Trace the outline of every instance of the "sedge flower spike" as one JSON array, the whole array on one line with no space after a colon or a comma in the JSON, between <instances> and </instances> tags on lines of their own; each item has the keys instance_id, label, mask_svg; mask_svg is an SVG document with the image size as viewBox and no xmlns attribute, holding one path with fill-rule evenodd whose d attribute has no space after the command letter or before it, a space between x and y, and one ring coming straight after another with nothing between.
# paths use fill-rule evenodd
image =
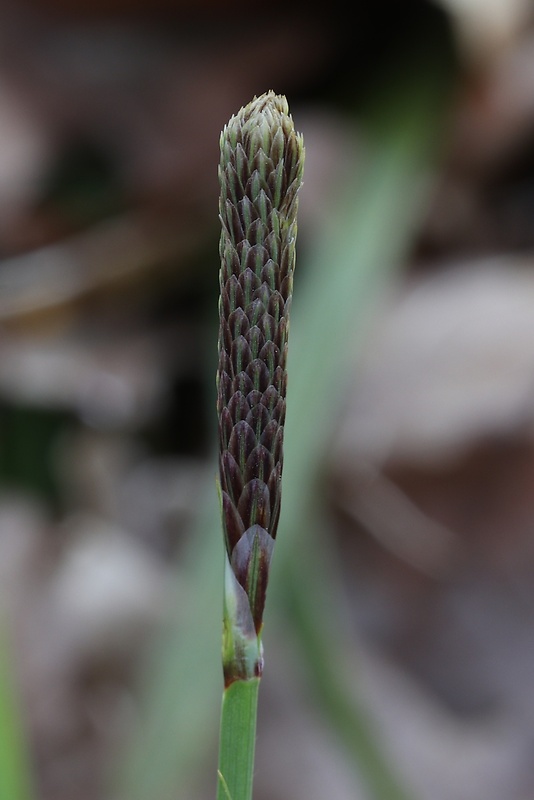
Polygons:
<instances>
[{"instance_id":1,"label":"sedge flower spike","mask_svg":"<svg viewBox=\"0 0 534 800\"><path fill-rule=\"evenodd\" d=\"M295 131L286 99L271 91L255 98L228 121L220 137L220 216L222 228L220 244L219 358L217 376L217 407L219 423L220 466L219 471L223 523L227 561L223 655L226 682L261 673L261 656L251 665L244 654L250 639L260 639L269 568L280 513L287 375L286 366L297 227L298 192L302 181L304 150L302 136Z\"/></svg>"}]
</instances>

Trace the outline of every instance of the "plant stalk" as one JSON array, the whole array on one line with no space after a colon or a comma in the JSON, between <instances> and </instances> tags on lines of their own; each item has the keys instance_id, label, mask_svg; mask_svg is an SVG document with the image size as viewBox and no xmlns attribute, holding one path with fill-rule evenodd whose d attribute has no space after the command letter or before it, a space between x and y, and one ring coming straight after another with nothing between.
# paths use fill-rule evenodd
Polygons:
<instances>
[{"instance_id":1,"label":"plant stalk","mask_svg":"<svg viewBox=\"0 0 534 800\"><path fill-rule=\"evenodd\" d=\"M223 695L221 717L217 800L249 800L252 796L258 695L260 678L254 678L247 680L237 680L225 688Z\"/></svg>"},{"instance_id":2,"label":"plant stalk","mask_svg":"<svg viewBox=\"0 0 534 800\"><path fill-rule=\"evenodd\" d=\"M221 133L219 174L220 186L221 255L217 387L219 450L219 494L226 552L222 655L225 686L222 709L218 793L219 800L249 800L252 795L257 699L263 661L261 638L269 570L280 515L284 428L286 408L288 334L296 251L298 194L302 180L304 153L302 136L295 131L286 99L270 91L256 98L232 117Z\"/></svg>"}]
</instances>

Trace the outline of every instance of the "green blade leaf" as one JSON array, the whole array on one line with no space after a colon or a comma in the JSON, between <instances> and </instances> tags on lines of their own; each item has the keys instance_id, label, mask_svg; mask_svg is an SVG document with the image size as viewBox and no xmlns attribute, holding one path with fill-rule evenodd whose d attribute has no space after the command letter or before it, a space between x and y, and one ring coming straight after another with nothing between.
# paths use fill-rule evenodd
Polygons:
<instances>
[{"instance_id":1,"label":"green blade leaf","mask_svg":"<svg viewBox=\"0 0 534 800\"><path fill-rule=\"evenodd\" d=\"M0 625L0 800L29 800L32 796L30 772L30 761L24 738L17 699L15 694L16 690L11 666L8 638L3 627Z\"/></svg>"}]
</instances>

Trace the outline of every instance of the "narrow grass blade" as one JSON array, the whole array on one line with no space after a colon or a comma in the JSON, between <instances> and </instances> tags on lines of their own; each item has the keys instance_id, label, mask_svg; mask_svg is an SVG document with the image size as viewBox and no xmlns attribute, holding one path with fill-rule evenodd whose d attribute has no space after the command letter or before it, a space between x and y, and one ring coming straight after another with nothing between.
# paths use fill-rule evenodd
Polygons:
<instances>
[{"instance_id":1,"label":"narrow grass blade","mask_svg":"<svg viewBox=\"0 0 534 800\"><path fill-rule=\"evenodd\" d=\"M199 502L199 512L176 576L175 614L155 640L144 666L140 687L142 719L133 732L124 756L115 773L111 775L112 797L121 800L186 800L194 795L192 786L206 762L206 750L216 747L222 686L222 670L220 664L221 638L221 611L224 552L220 528L220 513L215 490L216 460L213 456L211 475Z\"/></svg>"},{"instance_id":2,"label":"narrow grass blade","mask_svg":"<svg viewBox=\"0 0 534 800\"><path fill-rule=\"evenodd\" d=\"M364 176L352 169L349 174L358 175L333 214L328 229L307 266L307 282L295 292L293 346L288 363L291 377L287 421L285 479L286 496L280 525L288 535L280 539L278 558L273 573L273 594L277 613L290 618L303 650L303 677L312 683L317 701L342 741L354 767L376 800L406 800L410 796L389 760L357 694L357 656L344 629L345 603L337 581L339 574L318 506L320 470L349 376L343 368L346 357L353 357L366 320L382 288L403 263L421 214L427 188L425 178L435 158L440 141L438 126L443 123L447 95L439 98L424 84L417 93L411 85L398 94L392 117L382 119L369 138L370 151ZM305 414L298 405L305 402Z\"/></svg>"},{"instance_id":3,"label":"narrow grass blade","mask_svg":"<svg viewBox=\"0 0 534 800\"><path fill-rule=\"evenodd\" d=\"M30 800L32 796L32 783L30 773L30 760L26 748L16 695L16 690L10 658L9 643L5 630L1 627L0 632L0 800Z\"/></svg>"}]
</instances>

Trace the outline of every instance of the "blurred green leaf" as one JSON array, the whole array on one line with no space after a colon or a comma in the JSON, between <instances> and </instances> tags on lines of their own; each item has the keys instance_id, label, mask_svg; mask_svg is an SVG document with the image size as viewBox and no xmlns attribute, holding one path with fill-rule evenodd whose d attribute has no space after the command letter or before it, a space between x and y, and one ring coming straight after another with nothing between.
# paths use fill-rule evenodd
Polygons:
<instances>
[{"instance_id":1,"label":"blurred green leaf","mask_svg":"<svg viewBox=\"0 0 534 800\"><path fill-rule=\"evenodd\" d=\"M10 656L11 649L4 625L0 625L0 800L30 800L33 796L31 788L30 760L23 732L20 710Z\"/></svg>"}]
</instances>

